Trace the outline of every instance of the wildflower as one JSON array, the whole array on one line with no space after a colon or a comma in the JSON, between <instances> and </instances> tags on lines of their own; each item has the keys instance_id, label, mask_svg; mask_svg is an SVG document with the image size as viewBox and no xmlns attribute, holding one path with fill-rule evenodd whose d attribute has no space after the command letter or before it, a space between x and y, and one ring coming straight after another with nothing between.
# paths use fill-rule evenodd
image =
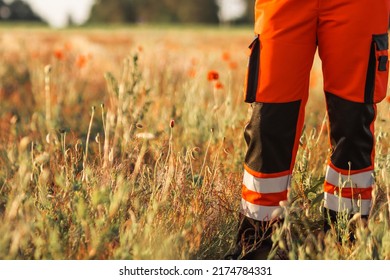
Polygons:
<instances>
[{"instance_id":1,"label":"wildflower","mask_svg":"<svg viewBox=\"0 0 390 280\"><path fill-rule=\"evenodd\" d=\"M218 80L219 78L219 73L216 71L212 70L211 69L208 73L207 77L209 81L211 81Z\"/></svg>"},{"instance_id":2,"label":"wildflower","mask_svg":"<svg viewBox=\"0 0 390 280\"><path fill-rule=\"evenodd\" d=\"M230 53L226 51L222 53L222 59L225 61L229 61L230 59Z\"/></svg>"},{"instance_id":3,"label":"wildflower","mask_svg":"<svg viewBox=\"0 0 390 280\"><path fill-rule=\"evenodd\" d=\"M79 55L77 58L76 62L76 66L80 69L84 68L84 67L86 64L87 60L86 56L83 55Z\"/></svg>"},{"instance_id":4,"label":"wildflower","mask_svg":"<svg viewBox=\"0 0 390 280\"><path fill-rule=\"evenodd\" d=\"M232 61L230 61L229 64L229 68L232 69L237 69L238 66L236 62Z\"/></svg>"},{"instance_id":5,"label":"wildflower","mask_svg":"<svg viewBox=\"0 0 390 280\"><path fill-rule=\"evenodd\" d=\"M170 122L170 127L173 128L175 124L175 121L172 119Z\"/></svg>"},{"instance_id":6,"label":"wildflower","mask_svg":"<svg viewBox=\"0 0 390 280\"><path fill-rule=\"evenodd\" d=\"M219 81L217 81L214 85L215 89L220 90L218 89L223 89L224 88L223 84Z\"/></svg>"},{"instance_id":7,"label":"wildflower","mask_svg":"<svg viewBox=\"0 0 390 280\"><path fill-rule=\"evenodd\" d=\"M59 60L63 60L65 56L63 51L60 49L56 49L54 52L55 59L56 58Z\"/></svg>"}]
</instances>

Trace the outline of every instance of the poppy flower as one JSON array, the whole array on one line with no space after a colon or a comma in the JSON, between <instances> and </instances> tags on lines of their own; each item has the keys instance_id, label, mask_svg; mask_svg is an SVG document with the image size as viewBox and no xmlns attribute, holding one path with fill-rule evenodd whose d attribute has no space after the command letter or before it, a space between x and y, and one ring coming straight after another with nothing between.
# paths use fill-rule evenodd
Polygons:
<instances>
[{"instance_id":1,"label":"poppy flower","mask_svg":"<svg viewBox=\"0 0 390 280\"><path fill-rule=\"evenodd\" d=\"M224 88L223 84L219 81L217 81L214 86L216 88L214 89L220 90L218 89L223 89Z\"/></svg>"},{"instance_id":2,"label":"poppy flower","mask_svg":"<svg viewBox=\"0 0 390 280\"><path fill-rule=\"evenodd\" d=\"M63 60L65 56L63 51L60 49L56 49L53 54L55 58L57 58L59 60Z\"/></svg>"},{"instance_id":3,"label":"poppy flower","mask_svg":"<svg viewBox=\"0 0 390 280\"><path fill-rule=\"evenodd\" d=\"M222 59L227 62L230 61L230 53L226 51L227 52L223 52L222 55Z\"/></svg>"},{"instance_id":4,"label":"poppy flower","mask_svg":"<svg viewBox=\"0 0 390 280\"><path fill-rule=\"evenodd\" d=\"M210 72L209 70L207 77L209 81L214 81L219 79L219 73L217 71L211 70Z\"/></svg>"},{"instance_id":5,"label":"poppy flower","mask_svg":"<svg viewBox=\"0 0 390 280\"><path fill-rule=\"evenodd\" d=\"M87 60L86 56L82 55L79 55L77 58L76 62L76 66L80 69L84 67L86 64Z\"/></svg>"},{"instance_id":6,"label":"poppy flower","mask_svg":"<svg viewBox=\"0 0 390 280\"><path fill-rule=\"evenodd\" d=\"M238 66L236 62L232 61L230 61L229 66L230 69L237 69Z\"/></svg>"}]
</instances>

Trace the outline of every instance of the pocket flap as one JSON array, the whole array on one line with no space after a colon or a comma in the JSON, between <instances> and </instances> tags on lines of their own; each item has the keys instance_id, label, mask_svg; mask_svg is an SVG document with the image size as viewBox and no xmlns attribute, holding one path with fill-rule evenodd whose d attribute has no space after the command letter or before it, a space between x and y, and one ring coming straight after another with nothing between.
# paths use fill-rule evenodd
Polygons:
<instances>
[{"instance_id":1,"label":"pocket flap","mask_svg":"<svg viewBox=\"0 0 390 280\"><path fill-rule=\"evenodd\" d=\"M377 50L388 50L388 35L386 32L385 34L381 34L373 35L373 40L375 41L377 48Z\"/></svg>"}]
</instances>

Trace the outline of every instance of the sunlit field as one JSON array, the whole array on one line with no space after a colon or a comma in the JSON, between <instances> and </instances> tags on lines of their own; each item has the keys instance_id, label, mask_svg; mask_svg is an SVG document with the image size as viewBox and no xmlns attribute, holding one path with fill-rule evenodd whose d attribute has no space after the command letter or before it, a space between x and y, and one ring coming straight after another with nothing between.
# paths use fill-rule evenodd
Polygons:
<instances>
[{"instance_id":1,"label":"sunlit field","mask_svg":"<svg viewBox=\"0 0 390 280\"><path fill-rule=\"evenodd\" d=\"M244 103L242 90L247 60L247 48L253 37L252 29L147 27L104 29L79 29L59 31L44 29L9 28L1 27L0 35L0 259L221 259L233 242L237 226L245 147L243 128L250 115L250 106ZM362 227L358 219L349 221L341 215L338 230L322 235L322 188L329 148L320 61L316 59L312 72L310 98L292 182L289 205L285 208L286 218L282 227L276 230L273 241L289 251L289 259L390 259L390 157L389 153L390 113L390 99L379 104L376 128L376 183L374 204L368 226ZM348 242L348 230L356 227L356 242Z\"/></svg>"}]
</instances>

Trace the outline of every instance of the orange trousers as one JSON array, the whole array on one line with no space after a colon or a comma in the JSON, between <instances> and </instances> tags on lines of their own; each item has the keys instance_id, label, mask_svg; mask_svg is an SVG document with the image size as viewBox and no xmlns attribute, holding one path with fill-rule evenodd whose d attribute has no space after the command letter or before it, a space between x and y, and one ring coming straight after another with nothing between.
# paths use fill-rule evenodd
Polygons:
<instances>
[{"instance_id":1,"label":"orange trousers","mask_svg":"<svg viewBox=\"0 0 390 280\"><path fill-rule=\"evenodd\" d=\"M388 33L390 6L390 0L255 0L255 32L257 36L250 46L250 54L245 85L245 102L252 103L253 113L244 133L248 149L245 159L241 209L243 214L256 220L270 220L280 212L280 202L287 199L287 195L304 120L306 102L308 98L310 73L315 53L317 49L322 62L325 94L329 120L330 139L332 151L325 176L324 190L325 194L325 207L336 212L345 211L367 215L371 206L371 193L374 186L373 172L375 150L374 123L376 116L376 104L385 98L387 90L389 65L388 58Z\"/></svg>"}]
</instances>

